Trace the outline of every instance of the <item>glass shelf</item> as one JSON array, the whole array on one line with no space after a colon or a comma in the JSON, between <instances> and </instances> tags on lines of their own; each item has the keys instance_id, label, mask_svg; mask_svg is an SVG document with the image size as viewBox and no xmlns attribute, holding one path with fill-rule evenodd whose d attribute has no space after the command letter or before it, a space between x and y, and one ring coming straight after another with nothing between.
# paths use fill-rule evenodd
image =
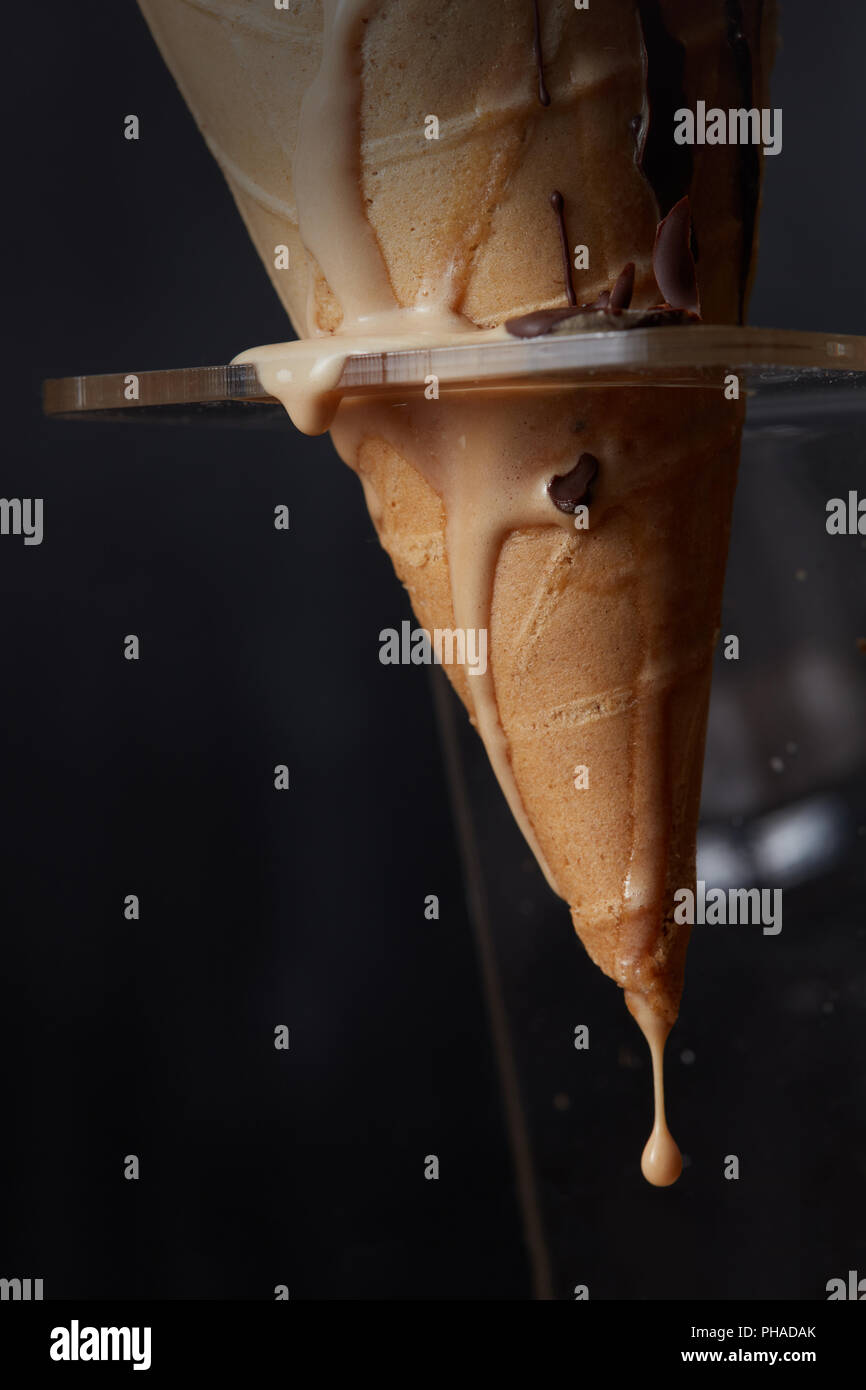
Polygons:
<instances>
[{"instance_id":1,"label":"glass shelf","mask_svg":"<svg viewBox=\"0 0 866 1390\"><path fill-rule=\"evenodd\" d=\"M552 384L593 387L640 383L677 388L706 385L707 377L725 368L740 375L745 391L785 402L828 388L852 401L846 408L860 410L866 400L866 337L703 325L584 333L556 333L537 338L478 343L349 356L338 389L344 397L375 393L398 397L407 390L423 390L427 376L436 374L441 391L534 389ZM251 363L138 372L139 400L125 400L129 372L47 380L43 387L43 410L50 417L208 422L235 419L258 424L265 419L286 419L281 405L265 391Z\"/></svg>"}]
</instances>

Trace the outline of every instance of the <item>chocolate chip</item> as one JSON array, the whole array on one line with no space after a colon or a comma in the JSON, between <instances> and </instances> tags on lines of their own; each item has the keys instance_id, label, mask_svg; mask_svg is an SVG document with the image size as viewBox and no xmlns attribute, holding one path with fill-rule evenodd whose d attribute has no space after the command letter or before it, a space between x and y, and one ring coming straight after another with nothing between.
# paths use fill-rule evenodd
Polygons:
<instances>
[{"instance_id":1,"label":"chocolate chip","mask_svg":"<svg viewBox=\"0 0 866 1390\"><path fill-rule=\"evenodd\" d=\"M653 254L653 269L657 283L666 302L675 308L700 314L700 305L695 265L690 246L691 217L688 197L683 197L658 225Z\"/></svg>"},{"instance_id":2,"label":"chocolate chip","mask_svg":"<svg viewBox=\"0 0 866 1390\"><path fill-rule=\"evenodd\" d=\"M580 457L577 463L567 474L554 476L547 486L548 493L555 506L564 513L573 513L578 505L589 498L589 492L599 469L599 460L593 455L585 451Z\"/></svg>"},{"instance_id":3,"label":"chocolate chip","mask_svg":"<svg viewBox=\"0 0 866 1390\"><path fill-rule=\"evenodd\" d=\"M505 327L510 336L525 338L541 336L552 331L556 324L566 319L576 317L581 309L574 307L532 311L524 315L506 320Z\"/></svg>"},{"instance_id":4,"label":"chocolate chip","mask_svg":"<svg viewBox=\"0 0 866 1390\"><path fill-rule=\"evenodd\" d=\"M610 294L609 305L610 310L621 310L629 307L633 293L635 277L635 266L634 262L629 262L623 269L616 281Z\"/></svg>"}]
</instances>

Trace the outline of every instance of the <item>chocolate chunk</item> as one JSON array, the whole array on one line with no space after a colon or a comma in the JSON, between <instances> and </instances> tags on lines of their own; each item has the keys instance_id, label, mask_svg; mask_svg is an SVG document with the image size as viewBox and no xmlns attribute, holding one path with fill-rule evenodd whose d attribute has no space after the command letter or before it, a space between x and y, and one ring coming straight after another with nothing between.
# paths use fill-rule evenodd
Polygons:
<instances>
[{"instance_id":1,"label":"chocolate chunk","mask_svg":"<svg viewBox=\"0 0 866 1390\"><path fill-rule=\"evenodd\" d=\"M627 309L630 305L634 287L635 275L635 264L629 261L623 269L614 285L609 297L609 309L614 310Z\"/></svg>"},{"instance_id":2,"label":"chocolate chunk","mask_svg":"<svg viewBox=\"0 0 866 1390\"><path fill-rule=\"evenodd\" d=\"M540 310L506 320L505 325L507 332L513 336L523 338L532 338L549 333L558 322L575 317L582 311L580 307L563 308Z\"/></svg>"},{"instance_id":3,"label":"chocolate chunk","mask_svg":"<svg viewBox=\"0 0 866 1390\"><path fill-rule=\"evenodd\" d=\"M653 269L657 283L666 302L673 307L700 314L700 304L695 265L690 246L690 230L691 224L689 200L687 196L681 199L658 225L653 254Z\"/></svg>"},{"instance_id":4,"label":"chocolate chunk","mask_svg":"<svg viewBox=\"0 0 866 1390\"><path fill-rule=\"evenodd\" d=\"M589 500L589 491L599 469L599 460L593 455L585 451L580 457L576 465L565 475L557 475L549 482L547 491L556 508L565 513L573 513L584 500Z\"/></svg>"}]
</instances>

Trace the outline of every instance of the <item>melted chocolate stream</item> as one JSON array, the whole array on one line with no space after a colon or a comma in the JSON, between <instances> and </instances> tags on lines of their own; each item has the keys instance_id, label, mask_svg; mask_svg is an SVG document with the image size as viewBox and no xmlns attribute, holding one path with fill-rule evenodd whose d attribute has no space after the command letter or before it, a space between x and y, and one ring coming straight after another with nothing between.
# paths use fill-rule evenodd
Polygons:
<instances>
[{"instance_id":1,"label":"melted chocolate stream","mask_svg":"<svg viewBox=\"0 0 866 1390\"><path fill-rule=\"evenodd\" d=\"M557 189L550 194L550 203L557 218L563 261L563 266L567 297L569 305L575 306L577 302L572 273L570 249L565 221L563 196Z\"/></svg>"},{"instance_id":2,"label":"melted chocolate stream","mask_svg":"<svg viewBox=\"0 0 866 1390\"><path fill-rule=\"evenodd\" d=\"M599 470L599 461L593 454L586 452L581 454L577 463L567 474L555 476L548 484L547 491L556 508L565 513L573 513L578 505L588 498L590 488Z\"/></svg>"},{"instance_id":3,"label":"melted chocolate stream","mask_svg":"<svg viewBox=\"0 0 866 1390\"><path fill-rule=\"evenodd\" d=\"M745 144L740 147L740 195L742 230L739 318L743 321L745 310L745 298L753 251L761 173L760 154L757 145ZM754 88L752 54L745 32L743 10L740 0L725 0L727 39L733 55L739 92L739 106L750 109L754 103ZM761 25L763 4L758 3L758 25Z\"/></svg>"},{"instance_id":4,"label":"melted chocolate stream","mask_svg":"<svg viewBox=\"0 0 866 1390\"><path fill-rule=\"evenodd\" d=\"M641 29L644 57L645 110L635 129L637 166L652 188L662 219L689 190L692 176L693 158L691 147L674 143L675 111L687 106L684 84L685 50L684 45L670 35L663 21L659 0L636 0Z\"/></svg>"},{"instance_id":5,"label":"melted chocolate stream","mask_svg":"<svg viewBox=\"0 0 866 1390\"><path fill-rule=\"evenodd\" d=\"M533 34L533 55L536 63L538 84L538 99L541 105L547 107L550 103L550 96L545 84L539 8L539 0L533 0L534 29Z\"/></svg>"}]
</instances>

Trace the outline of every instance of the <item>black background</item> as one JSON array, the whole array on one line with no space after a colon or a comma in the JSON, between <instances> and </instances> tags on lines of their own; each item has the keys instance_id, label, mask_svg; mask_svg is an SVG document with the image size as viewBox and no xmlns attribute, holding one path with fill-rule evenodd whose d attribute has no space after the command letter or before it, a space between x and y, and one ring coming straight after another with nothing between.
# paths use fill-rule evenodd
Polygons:
<instances>
[{"instance_id":1,"label":"black background","mask_svg":"<svg viewBox=\"0 0 866 1390\"><path fill-rule=\"evenodd\" d=\"M409 612L367 518L358 484L328 443L281 429L49 423L40 416L39 385L45 376L224 362L245 346L287 337L286 321L221 179L132 2L75 5L56 2L16 8L7 58L5 323L3 496L45 498L44 545L0 541L0 640L2 644L3 1129L0 1276L44 1277L46 1298L270 1298L279 1282L296 1298L528 1298L531 1288L494 1061L426 672L379 665L377 633ZM866 333L866 278L863 273L862 70L866 22L858 5L787 0L772 100L784 110L784 151L768 164L753 323ZM783 1169L769 1240L780 1240L790 1277L729 1283L722 1254L706 1279L697 1242L686 1267L655 1284L627 1254L648 1238L639 1216L651 1193L621 1203L611 1183L590 1244L605 1297L820 1297L824 1278L800 1278L798 1168ZM590 987L563 909L555 912L577 988ZM631 1028L601 981L611 1046ZM851 1192L842 1182L832 1214L845 1229ZM125 113L141 114L142 140L122 139ZM425 1154L441 1155L443 1180L423 1181ZM290 765L291 792L272 790L274 764ZM272 530L275 504L291 506L290 533ZM141 635L142 660L122 659L125 634ZM123 920L125 894L140 894L141 921ZM123 1180L124 1155L140 1156L141 1181ZM425 894L440 895L441 921L424 921ZM291 1027L290 1052L273 1050L276 1024Z\"/></svg>"}]
</instances>

